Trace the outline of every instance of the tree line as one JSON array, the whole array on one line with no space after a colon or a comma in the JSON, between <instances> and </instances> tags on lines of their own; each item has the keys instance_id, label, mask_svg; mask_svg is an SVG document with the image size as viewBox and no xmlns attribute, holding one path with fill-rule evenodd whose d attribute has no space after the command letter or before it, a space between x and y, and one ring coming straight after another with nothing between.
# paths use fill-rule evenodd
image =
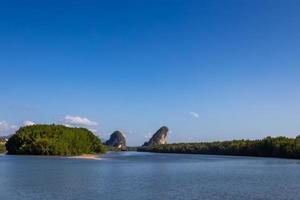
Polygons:
<instances>
[{"instance_id":1,"label":"tree line","mask_svg":"<svg viewBox=\"0 0 300 200\"><path fill-rule=\"evenodd\" d=\"M190 143L178 143L174 144L158 145L143 147L138 148L138 151L152 152L165 153L174 153L197 154L207 154L222 155L245 156L272 157L287 158L300 158L300 135L295 138L279 137L271 138L273 137L267 137L261 140L239 140L210 142Z\"/></svg>"},{"instance_id":2,"label":"tree line","mask_svg":"<svg viewBox=\"0 0 300 200\"><path fill-rule=\"evenodd\" d=\"M76 155L98 153L105 153L105 148L100 139L87 129L83 128L72 128L66 127L62 125L34 125L32 126L21 127L14 135L10 137L5 146L8 154L35 155Z\"/></svg>"},{"instance_id":3,"label":"tree line","mask_svg":"<svg viewBox=\"0 0 300 200\"><path fill-rule=\"evenodd\" d=\"M6 152L5 143L0 141L0 154L5 153Z\"/></svg>"}]
</instances>

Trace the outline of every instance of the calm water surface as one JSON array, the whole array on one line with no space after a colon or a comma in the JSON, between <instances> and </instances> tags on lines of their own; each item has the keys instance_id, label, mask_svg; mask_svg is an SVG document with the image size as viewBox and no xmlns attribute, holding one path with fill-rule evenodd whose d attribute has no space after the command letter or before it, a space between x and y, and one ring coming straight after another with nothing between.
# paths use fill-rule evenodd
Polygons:
<instances>
[{"instance_id":1,"label":"calm water surface","mask_svg":"<svg viewBox=\"0 0 300 200\"><path fill-rule=\"evenodd\" d=\"M130 200L159 199L168 200L191 199L212 200L216 199L229 200L251 199L274 200L282 199L287 200L300 200L300 161L294 160L266 158L233 157L194 155L160 154L129 152L109 153L101 160L79 160L63 158L14 156L0 156L0 199L15 200L94 200L98 199L109 200Z\"/></svg>"}]
</instances>

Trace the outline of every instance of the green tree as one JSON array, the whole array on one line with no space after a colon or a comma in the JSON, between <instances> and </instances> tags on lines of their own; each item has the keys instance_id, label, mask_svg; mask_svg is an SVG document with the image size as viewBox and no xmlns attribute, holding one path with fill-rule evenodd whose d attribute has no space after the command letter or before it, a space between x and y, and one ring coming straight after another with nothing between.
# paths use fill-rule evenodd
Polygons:
<instances>
[{"instance_id":1,"label":"green tree","mask_svg":"<svg viewBox=\"0 0 300 200\"><path fill-rule=\"evenodd\" d=\"M226 155L249 156L274 157L289 158L300 158L300 135L295 138L279 137L274 138L270 137L260 140L238 140L218 142L185 143L170 144L160 145L156 145L140 147L136 150L141 151L155 152L168 153L182 153L205 154Z\"/></svg>"},{"instance_id":2,"label":"green tree","mask_svg":"<svg viewBox=\"0 0 300 200\"><path fill-rule=\"evenodd\" d=\"M90 131L84 128L71 128L60 125L34 125L32 126L22 127L10 138L6 144L6 148L9 154L37 155L76 155L94 153L105 153L105 148L102 144L100 139L97 137Z\"/></svg>"}]
</instances>

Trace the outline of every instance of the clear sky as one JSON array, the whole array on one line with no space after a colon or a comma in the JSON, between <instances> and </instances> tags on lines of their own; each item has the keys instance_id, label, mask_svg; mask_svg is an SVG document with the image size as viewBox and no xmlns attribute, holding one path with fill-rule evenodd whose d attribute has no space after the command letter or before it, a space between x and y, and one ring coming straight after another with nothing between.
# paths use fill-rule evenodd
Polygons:
<instances>
[{"instance_id":1,"label":"clear sky","mask_svg":"<svg viewBox=\"0 0 300 200\"><path fill-rule=\"evenodd\" d=\"M168 142L205 141L247 138L251 139L282 135L294 136L300 133L300 1L286 0L148 0L125 1L121 0L103 1L23 0L2 0L0 7L0 135L11 133L21 125L35 123L59 123L77 126L84 125L105 138L113 131L117 129L124 132L130 145L139 145L162 125L167 125L171 130Z\"/></svg>"}]
</instances>

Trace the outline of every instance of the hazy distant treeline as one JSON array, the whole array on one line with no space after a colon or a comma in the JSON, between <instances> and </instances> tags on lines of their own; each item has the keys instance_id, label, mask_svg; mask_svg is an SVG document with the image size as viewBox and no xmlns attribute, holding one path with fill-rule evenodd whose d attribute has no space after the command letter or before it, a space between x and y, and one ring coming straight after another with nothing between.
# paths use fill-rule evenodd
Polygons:
<instances>
[{"instance_id":1,"label":"hazy distant treeline","mask_svg":"<svg viewBox=\"0 0 300 200\"><path fill-rule=\"evenodd\" d=\"M238 140L218 142L212 142L190 143L182 143L150 146L138 148L138 151L154 152L165 153L175 153L198 154L204 154L225 155L248 156L270 157L291 158L300 158L300 135L295 138L279 137L274 138L270 137L260 140Z\"/></svg>"}]
</instances>

